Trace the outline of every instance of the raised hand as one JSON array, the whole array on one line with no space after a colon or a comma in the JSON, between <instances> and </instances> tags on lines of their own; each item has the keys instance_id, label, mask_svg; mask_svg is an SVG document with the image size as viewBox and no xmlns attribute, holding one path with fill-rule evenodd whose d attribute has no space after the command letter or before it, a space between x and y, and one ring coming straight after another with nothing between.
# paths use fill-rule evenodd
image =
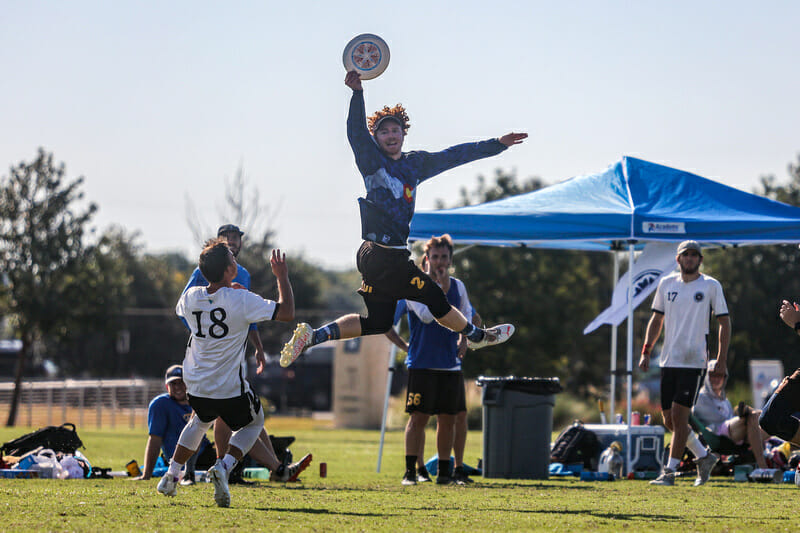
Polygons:
<instances>
[{"instance_id":1,"label":"raised hand","mask_svg":"<svg viewBox=\"0 0 800 533\"><path fill-rule=\"evenodd\" d=\"M270 265L273 273L276 277L280 278L288 275L288 267L286 263L285 256L278 248L272 251L270 262Z\"/></svg>"},{"instance_id":2,"label":"raised hand","mask_svg":"<svg viewBox=\"0 0 800 533\"><path fill-rule=\"evenodd\" d=\"M521 144L524 139L528 137L528 133L516 133L512 132L502 136L498 140L503 144L508 147L513 146L511 145Z\"/></svg>"},{"instance_id":3,"label":"raised hand","mask_svg":"<svg viewBox=\"0 0 800 533\"><path fill-rule=\"evenodd\" d=\"M363 90L360 77L360 73L354 70L347 72L345 79L345 84L354 91L358 91Z\"/></svg>"}]
</instances>

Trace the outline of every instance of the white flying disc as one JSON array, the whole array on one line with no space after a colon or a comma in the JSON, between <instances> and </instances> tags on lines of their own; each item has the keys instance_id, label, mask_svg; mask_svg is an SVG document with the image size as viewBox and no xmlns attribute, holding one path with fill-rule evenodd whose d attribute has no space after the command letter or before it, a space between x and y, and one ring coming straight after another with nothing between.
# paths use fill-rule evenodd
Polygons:
<instances>
[{"instance_id":1,"label":"white flying disc","mask_svg":"<svg viewBox=\"0 0 800 533\"><path fill-rule=\"evenodd\" d=\"M352 39L346 46L343 53L343 61L345 69L348 71L354 70L360 73L362 80L369 80L377 77L385 71L389 63L390 55L388 46L384 40L378 36L373 34L361 34Z\"/></svg>"}]
</instances>

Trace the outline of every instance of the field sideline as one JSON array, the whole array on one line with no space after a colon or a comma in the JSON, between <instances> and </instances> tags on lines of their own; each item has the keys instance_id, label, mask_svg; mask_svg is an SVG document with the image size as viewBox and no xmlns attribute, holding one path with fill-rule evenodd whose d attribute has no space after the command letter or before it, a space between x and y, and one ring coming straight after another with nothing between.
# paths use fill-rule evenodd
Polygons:
<instances>
[{"instance_id":1,"label":"field sideline","mask_svg":"<svg viewBox=\"0 0 800 533\"><path fill-rule=\"evenodd\" d=\"M487 530L612 531L623 529L634 531L797 531L796 514L800 493L794 485L733 483L730 478L713 478L706 487L693 488L690 480L679 480L674 488L650 487L645 481L581 482L574 478L539 481L476 478L475 485L467 487L424 485L404 488L399 484L403 469L402 431L387 433L381 474L376 473L379 431L332 430L327 422L289 419L268 419L267 428L277 436L293 435L298 439L291 447L295 458L311 451L315 460L297 484L283 485L261 482L255 487L233 486L231 509L216 508L210 483L180 489L176 498L167 498L155 492L156 480L137 482L127 479L99 480L0 480L0 498L3 531L41 530L56 531L167 531L186 528L192 530L393 531L406 530L439 531ZM77 429L86 446L84 452L94 465L123 471L125 463L134 458L141 462L146 437L143 432L124 429L114 432ZM481 452L481 434L470 432L465 462L474 465ZM0 443L31 430L24 427L0 428ZM328 478L319 478L320 461L328 463ZM427 430L427 450L433 450L434 433Z\"/></svg>"}]
</instances>

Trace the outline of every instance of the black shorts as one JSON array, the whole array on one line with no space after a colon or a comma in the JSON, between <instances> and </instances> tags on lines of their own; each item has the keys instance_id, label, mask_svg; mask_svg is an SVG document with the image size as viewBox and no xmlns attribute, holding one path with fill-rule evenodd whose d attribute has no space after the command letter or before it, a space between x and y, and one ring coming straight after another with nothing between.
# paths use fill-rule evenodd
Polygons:
<instances>
[{"instance_id":1,"label":"black shorts","mask_svg":"<svg viewBox=\"0 0 800 533\"><path fill-rule=\"evenodd\" d=\"M251 392L238 397L225 399L218 399L188 396L190 406L201 421L205 423L211 422L219 417L234 431L243 428L252 422L261 409L260 399Z\"/></svg>"},{"instance_id":2,"label":"black shorts","mask_svg":"<svg viewBox=\"0 0 800 533\"><path fill-rule=\"evenodd\" d=\"M406 412L419 412L432 415L439 414L448 414L453 415L466 410L465 397L465 388L463 375L462 371L451 371L424 369L409 369L406 406Z\"/></svg>"},{"instance_id":3,"label":"black shorts","mask_svg":"<svg viewBox=\"0 0 800 533\"><path fill-rule=\"evenodd\" d=\"M672 408L672 404L675 403L689 408L693 407L705 375L705 369L695 368L671 367L661 368L661 404L662 410L667 410Z\"/></svg>"},{"instance_id":4,"label":"black shorts","mask_svg":"<svg viewBox=\"0 0 800 533\"><path fill-rule=\"evenodd\" d=\"M391 306L391 314L394 315L394 308L398 300L405 299L421 302L428 307L435 318L440 318L449 312L451 307L444 293L438 285L410 259L410 252L405 249L384 248L371 241L364 241L357 254L357 267L362 276L362 286L358 291L364 299L368 309L373 306Z\"/></svg>"}]
</instances>

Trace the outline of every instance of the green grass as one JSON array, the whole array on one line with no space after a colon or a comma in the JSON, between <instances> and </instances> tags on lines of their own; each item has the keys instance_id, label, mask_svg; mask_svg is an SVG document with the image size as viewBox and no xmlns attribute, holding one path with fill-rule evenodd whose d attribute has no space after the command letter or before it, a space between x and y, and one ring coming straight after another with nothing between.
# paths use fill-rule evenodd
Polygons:
<instances>
[{"instance_id":1,"label":"green grass","mask_svg":"<svg viewBox=\"0 0 800 533\"><path fill-rule=\"evenodd\" d=\"M232 486L232 506L228 509L216 508L210 483L180 489L176 498L167 498L155 492L156 480L144 482L125 479L101 480L0 480L0 531L160 531L187 530L386 531L492 531L527 530L570 531L582 530L605 531L796 531L797 491L794 485L733 483L730 478L715 478L705 487L693 488L690 480L679 479L675 487L651 487L644 481L582 482L572 477L542 481L475 478L477 482L468 487L425 485L402 487L399 482L403 471L403 435L400 430L387 433L382 472L376 473L379 432L319 428L309 421L267 420L267 427L277 435L293 435L298 439L291 447L295 458L312 451L315 460L298 483L286 485L262 482L255 487ZM128 430L94 431L78 429L86 448L84 452L94 465L123 471L125 463L136 457L141 465L146 435ZM481 448L481 433L471 432L465 462L474 465ZM29 431L30 427L0 428L0 443ZM319 461L328 463L328 478L319 478ZM427 450L433 450L434 432L427 431Z\"/></svg>"}]
</instances>

